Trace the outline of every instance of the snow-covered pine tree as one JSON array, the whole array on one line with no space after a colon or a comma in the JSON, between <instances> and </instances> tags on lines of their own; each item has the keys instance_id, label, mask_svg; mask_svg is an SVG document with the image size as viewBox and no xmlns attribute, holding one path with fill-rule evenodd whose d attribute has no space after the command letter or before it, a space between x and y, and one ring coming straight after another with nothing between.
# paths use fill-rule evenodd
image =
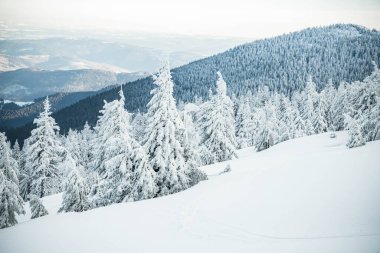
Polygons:
<instances>
[{"instance_id":1,"label":"snow-covered pine tree","mask_svg":"<svg viewBox=\"0 0 380 253\"><path fill-rule=\"evenodd\" d=\"M148 158L142 147L138 143L132 136L130 132L129 114L124 108L125 100L122 88L120 91L120 99L105 104L101 111L101 115L95 128L97 136L98 144L95 155L98 160L96 169L100 174L101 179L92 195L92 199L95 206L101 206L124 201L137 200L155 197L156 189L154 182L154 177L152 168L148 162Z\"/></svg>"},{"instance_id":2,"label":"snow-covered pine tree","mask_svg":"<svg viewBox=\"0 0 380 253\"><path fill-rule=\"evenodd\" d=\"M365 141L363 137L363 135L357 120L351 117L351 116L347 114L346 113L345 118L346 129L348 129L348 133L349 137L348 141L346 144L347 147L351 148L360 146L365 145Z\"/></svg>"},{"instance_id":3,"label":"snow-covered pine tree","mask_svg":"<svg viewBox=\"0 0 380 253\"><path fill-rule=\"evenodd\" d=\"M296 138L296 136L301 134L300 131L300 126L301 122L299 122L300 119L296 117L299 116L293 107L291 103L287 97L283 97L282 100L282 110L277 110L280 108L276 107L276 114L278 118L279 116L277 115L282 114L282 116L280 119L279 133L280 141L285 141L291 139Z\"/></svg>"},{"instance_id":4,"label":"snow-covered pine tree","mask_svg":"<svg viewBox=\"0 0 380 253\"><path fill-rule=\"evenodd\" d=\"M293 122L292 126L294 127L292 131L292 138L297 138L302 137L306 135L306 129L305 122L302 118L300 113L297 107L293 106L292 105L293 117Z\"/></svg>"},{"instance_id":5,"label":"snow-covered pine tree","mask_svg":"<svg viewBox=\"0 0 380 253\"><path fill-rule=\"evenodd\" d=\"M91 170L90 165L93 158L93 145L94 133L90 126L89 125L87 121L79 135L80 140L79 147L80 152L82 156L81 157L81 163L87 170Z\"/></svg>"},{"instance_id":6,"label":"snow-covered pine tree","mask_svg":"<svg viewBox=\"0 0 380 253\"><path fill-rule=\"evenodd\" d=\"M303 109L301 112L302 117L305 122L305 131L307 135L310 135L315 134L315 131L313 119L315 118L319 119L318 117L314 116L315 112L315 108L318 103L318 93L317 93L315 84L312 80L312 76L308 76L308 77L305 89L303 93L304 103Z\"/></svg>"},{"instance_id":7,"label":"snow-covered pine tree","mask_svg":"<svg viewBox=\"0 0 380 253\"><path fill-rule=\"evenodd\" d=\"M321 91L320 96L321 96L325 106L325 111L323 114L325 115L326 119L326 121L327 129L332 130L334 129L333 124L333 116L332 112L333 112L332 108L335 97L336 99L337 93L337 92L332 81L332 79L329 79L327 84L323 90Z\"/></svg>"},{"instance_id":8,"label":"snow-covered pine tree","mask_svg":"<svg viewBox=\"0 0 380 253\"><path fill-rule=\"evenodd\" d=\"M69 174L66 182L65 183L62 205L58 212L80 212L88 210L91 207L87 198L84 180L77 169L73 168Z\"/></svg>"},{"instance_id":9,"label":"snow-covered pine tree","mask_svg":"<svg viewBox=\"0 0 380 253\"><path fill-rule=\"evenodd\" d=\"M217 82L216 94L211 96L210 101L204 104L199 120L199 125L202 130L201 145L203 145L203 149L202 153L208 156L204 161L208 164L229 160L237 156L236 149L235 125L234 118L233 103L227 95L227 86L220 72L217 72L218 77Z\"/></svg>"},{"instance_id":10,"label":"snow-covered pine tree","mask_svg":"<svg viewBox=\"0 0 380 253\"><path fill-rule=\"evenodd\" d=\"M13 147L12 152L14 158L18 163L20 166L21 156L21 151L19 143L17 139L16 139L15 143Z\"/></svg>"},{"instance_id":11,"label":"snow-covered pine tree","mask_svg":"<svg viewBox=\"0 0 380 253\"><path fill-rule=\"evenodd\" d=\"M157 87L151 91L152 97L147 106L148 108L146 116L146 128L144 146L147 152L153 168L156 173L156 181L158 188L158 195L165 195L181 191L189 187L188 168L185 160L183 147L180 142L182 138L184 127L177 110L175 100L173 97L173 88L174 84L171 77L169 65L165 64L153 78Z\"/></svg>"},{"instance_id":12,"label":"snow-covered pine tree","mask_svg":"<svg viewBox=\"0 0 380 253\"><path fill-rule=\"evenodd\" d=\"M239 147L239 148L243 148L250 147L254 145L254 139L256 128L255 130L253 119L252 120L253 114L251 110L249 98L248 96L245 96L240 98L240 100L237 112L236 119L236 140Z\"/></svg>"},{"instance_id":13,"label":"snow-covered pine tree","mask_svg":"<svg viewBox=\"0 0 380 253\"><path fill-rule=\"evenodd\" d=\"M26 166L28 155L26 151L29 149L29 143L27 138L24 142L23 148L21 151L20 161L19 166L19 186L20 196L26 201L28 200L31 188L31 185L32 181L30 168Z\"/></svg>"},{"instance_id":14,"label":"snow-covered pine tree","mask_svg":"<svg viewBox=\"0 0 380 253\"><path fill-rule=\"evenodd\" d=\"M201 158L200 154L201 150L199 144L200 138L193 122L191 115L185 110L180 112L184 126L183 138L182 136L181 144L184 149L184 156L186 164L188 167L187 173L189 178L189 186L192 186L203 180L207 180L207 176L205 173L198 169L201 164Z\"/></svg>"},{"instance_id":15,"label":"snow-covered pine tree","mask_svg":"<svg viewBox=\"0 0 380 253\"><path fill-rule=\"evenodd\" d=\"M90 190L92 186L97 185L99 177L98 173L94 170L93 166L94 154L95 136L94 132L89 125L88 122L86 122L81 132L80 130L78 137L79 139L79 149L80 159L78 162L79 171L82 173L83 171L82 177L84 178L86 185L86 189Z\"/></svg>"},{"instance_id":16,"label":"snow-covered pine tree","mask_svg":"<svg viewBox=\"0 0 380 253\"><path fill-rule=\"evenodd\" d=\"M359 90L362 91L361 99L358 101L362 101L362 106L359 107L362 117L357 117L359 123L364 137L366 141L371 141L380 139L380 134L379 130L380 126L380 92L380 72L376 64L374 63L374 69L371 75L365 78L362 84L363 88ZM353 94L354 96L357 94Z\"/></svg>"},{"instance_id":17,"label":"snow-covered pine tree","mask_svg":"<svg viewBox=\"0 0 380 253\"><path fill-rule=\"evenodd\" d=\"M336 93L336 95L334 99L333 100L331 108L331 114L332 126L333 130L338 131L340 131L344 129L344 121L345 117L344 116L347 111L347 97L345 83L341 82Z\"/></svg>"},{"instance_id":18,"label":"snow-covered pine tree","mask_svg":"<svg viewBox=\"0 0 380 253\"><path fill-rule=\"evenodd\" d=\"M275 114L275 109L271 102L267 102L265 106L256 110L256 117L259 119L258 132L255 142L255 146L257 151L261 151L268 148L272 146L278 142L278 121Z\"/></svg>"},{"instance_id":19,"label":"snow-covered pine tree","mask_svg":"<svg viewBox=\"0 0 380 253\"><path fill-rule=\"evenodd\" d=\"M59 127L51 116L50 105L48 97L44 100L44 111L40 113L39 117L34 120L34 124L38 126L32 130L31 135L28 139L28 149L25 151L27 156L26 167L30 171L31 181L30 185L31 189L31 193L41 197L58 192L61 182L61 173L58 169L59 164L62 162L61 156L64 150L61 145L58 135Z\"/></svg>"},{"instance_id":20,"label":"snow-covered pine tree","mask_svg":"<svg viewBox=\"0 0 380 253\"><path fill-rule=\"evenodd\" d=\"M35 195L28 196L30 200L29 203L32 215L31 214L31 219L32 219L48 215L48 212L44 206L39 198Z\"/></svg>"},{"instance_id":21,"label":"snow-covered pine tree","mask_svg":"<svg viewBox=\"0 0 380 253\"><path fill-rule=\"evenodd\" d=\"M12 151L10 145L6 138L5 134L0 132L0 228L8 227L17 224L16 214L24 214L23 204L23 200L19 194L18 177L18 164L16 160L12 157Z\"/></svg>"},{"instance_id":22,"label":"snow-covered pine tree","mask_svg":"<svg viewBox=\"0 0 380 253\"><path fill-rule=\"evenodd\" d=\"M314 113L312 113L311 123L313 124L315 134L316 133L322 133L327 131L327 127L328 127L327 123L326 114L327 109L326 108L326 102L324 99L324 97L319 95L317 101L314 106Z\"/></svg>"},{"instance_id":23,"label":"snow-covered pine tree","mask_svg":"<svg viewBox=\"0 0 380 253\"><path fill-rule=\"evenodd\" d=\"M369 117L364 120L363 120L362 124L365 129L367 129L366 137L366 141L369 141L380 140L380 98L378 95L376 99L377 100L377 104L372 108L368 116Z\"/></svg>"},{"instance_id":24,"label":"snow-covered pine tree","mask_svg":"<svg viewBox=\"0 0 380 253\"><path fill-rule=\"evenodd\" d=\"M292 138L292 128L291 124L293 124L292 117L293 117L292 113L292 109L290 106L290 102L284 95L280 94L276 94L274 95L273 104L275 113L274 115L274 119L277 119L278 131L277 130L278 139L276 143L282 142L288 140Z\"/></svg>"}]
</instances>

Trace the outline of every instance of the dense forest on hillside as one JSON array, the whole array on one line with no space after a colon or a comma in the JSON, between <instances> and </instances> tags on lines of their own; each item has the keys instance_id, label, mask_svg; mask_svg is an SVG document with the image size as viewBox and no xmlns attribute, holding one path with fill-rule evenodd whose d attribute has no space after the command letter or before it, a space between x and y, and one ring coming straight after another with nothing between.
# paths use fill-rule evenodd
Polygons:
<instances>
[{"instance_id":1,"label":"dense forest on hillside","mask_svg":"<svg viewBox=\"0 0 380 253\"><path fill-rule=\"evenodd\" d=\"M355 25L333 25L328 27L312 28L272 38L260 40L233 48L223 53L194 62L172 70L174 84L174 96L177 101L189 102L198 99L205 99L208 95L210 89L215 90L216 71L220 71L228 84L228 95L239 97L250 91L255 94L259 87L267 86L271 92L277 92L292 98L293 93L304 89L309 75L313 76L318 92L322 89L330 79L336 88L341 81L350 82L363 79L372 72L372 61L378 64L380 60L380 32ZM90 125L94 125L96 121L104 100L111 101L117 98L118 90L116 88L80 101L73 105L56 112L53 116L61 127L61 132L66 133L69 128L80 129L87 120ZM153 87L153 79L149 77L125 85L123 89L125 96L125 107L129 112L146 111L146 105L150 98L150 92ZM25 139L33 126L30 124L18 129L4 129L9 137L13 142L16 138Z\"/></svg>"}]
</instances>

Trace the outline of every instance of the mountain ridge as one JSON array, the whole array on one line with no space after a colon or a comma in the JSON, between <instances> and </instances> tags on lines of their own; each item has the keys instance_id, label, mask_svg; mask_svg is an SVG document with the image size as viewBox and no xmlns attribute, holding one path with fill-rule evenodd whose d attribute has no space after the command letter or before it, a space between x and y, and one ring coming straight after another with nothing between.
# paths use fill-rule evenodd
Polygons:
<instances>
[{"instance_id":1,"label":"mountain ridge","mask_svg":"<svg viewBox=\"0 0 380 253\"><path fill-rule=\"evenodd\" d=\"M290 96L296 91L303 89L308 75L312 75L318 89L322 89L331 77L336 87L340 81L351 82L362 79L370 74L373 68L372 61L379 64L380 60L380 33L375 30L370 30L353 24L337 24L329 26L305 29L300 31L243 44L218 54L172 69L172 76L175 83L174 95L177 100L187 102L197 98L206 98L210 89L214 89L216 77L216 71L221 71L228 85L228 91L230 95L240 96L248 91L256 92L259 87L266 86L273 92L279 92ZM63 133L70 128L80 129L86 121L94 125L104 100L109 101L117 99L118 87L82 100L53 114ZM130 112L143 111L150 97L150 91L153 87L153 82L151 76L127 84L123 86L126 102L125 106ZM26 133L34 126L30 124L10 135L14 135L19 131ZM13 140L16 136L8 137Z\"/></svg>"}]
</instances>

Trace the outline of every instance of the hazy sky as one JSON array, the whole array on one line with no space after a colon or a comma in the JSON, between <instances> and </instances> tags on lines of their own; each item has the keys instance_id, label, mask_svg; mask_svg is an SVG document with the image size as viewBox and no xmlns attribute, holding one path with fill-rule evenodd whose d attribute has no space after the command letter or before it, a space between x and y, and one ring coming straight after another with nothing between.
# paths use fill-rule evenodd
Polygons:
<instances>
[{"instance_id":1,"label":"hazy sky","mask_svg":"<svg viewBox=\"0 0 380 253\"><path fill-rule=\"evenodd\" d=\"M0 20L15 24L26 24L48 28L117 30L138 31L200 35L254 37L266 37L293 31L312 26L317 26L338 23L353 23L380 30L380 0L266 0L262 1L254 0L190 0L186 1L176 0L74 0L0 0Z\"/></svg>"}]
</instances>

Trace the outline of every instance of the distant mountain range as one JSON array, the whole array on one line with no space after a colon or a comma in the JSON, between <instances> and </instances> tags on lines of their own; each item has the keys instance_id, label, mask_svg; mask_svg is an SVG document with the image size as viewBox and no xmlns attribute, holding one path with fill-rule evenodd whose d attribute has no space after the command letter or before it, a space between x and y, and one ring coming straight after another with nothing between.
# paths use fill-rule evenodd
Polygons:
<instances>
[{"instance_id":1,"label":"distant mountain range","mask_svg":"<svg viewBox=\"0 0 380 253\"><path fill-rule=\"evenodd\" d=\"M61 31L62 37L48 37L36 34L32 39L11 39L6 36L7 31L3 31L0 25L0 33L4 36L0 41L0 71L8 71L23 68L31 68L47 70L65 70L88 69L96 69L117 72L137 72L142 71L153 72L158 68L163 58L168 59L171 63L173 67L181 66L190 62L225 50L246 40L242 39L225 38L178 36L145 34L141 33L129 34L114 34L110 33L97 35L91 34L92 38L85 38L86 34L66 34ZM28 31L23 31L22 34L28 34Z\"/></svg>"},{"instance_id":2,"label":"distant mountain range","mask_svg":"<svg viewBox=\"0 0 380 253\"><path fill-rule=\"evenodd\" d=\"M17 70L4 72L0 72L0 98L19 101L31 101L36 98L59 92L72 92L93 91L98 90L111 85L119 84L133 81L144 77L148 74L142 72L132 73L117 73L108 71L88 69L76 70L58 70L54 71L27 69L19 69Z\"/></svg>"},{"instance_id":3,"label":"distant mountain range","mask_svg":"<svg viewBox=\"0 0 380 253\"><path fill-rule=\"evenodd\" d=\"M22 30L18 36L7 34L15 29L2 30L3 26L0 26L0 32L2 36L0 40L0 98L19 101L26 100L32 100L39 97L58 92L92 91L121 82L130 82L156 70L160 66L162 59L168 59L173 67L179 66L204 57L224 50L241 41L237 39L212 38L143 34L108 34L94 35L93 39L85 38L86 34L71 34L61 33L63 37L48 37L44 34L39 34L42 30ZM19 38L20 34L28 35L32 39Z\"/></svg>"},{"instance_id":4,"label":"distant mountain range","mask_svg":"<svg viewBox=\"0 0 380 253\"><path fill-rule=\"evenodd\" d=\"M266 85L272 91L280 92L291 96L293 92L304 88L308 74L312 76L320 90L331 78L336 86L341 81L351 82L355 80L361 80L372 72L372 60L379 64L380 60L380 33L375 30L370 30L360 26L352 25L333 25L326 27L312 28L268 39L259 40L236 47L222 53L173 69L172 74L175 85L174 94L177 100L190 101L197 97L207 98L209 89L214 89L216 77L216 71L221 71L228 85L229 94L243 95L249 90L256 92L258 87ZM93 125L96 121L104 100L110 101L117 98L118 87L86 98L58 111L53 115L60 126L62 132L66 132L69 128L81 128L86 121ZM150 91L153 87L153 80L149 77L129 83L123 87L126 98L126 107L129 111L144 110L150 96ZM24 139L32 128L32 123L21 128L15 129L7 129L8 137L13 140L17 138Z\"/></svg>"}]
</instances>

